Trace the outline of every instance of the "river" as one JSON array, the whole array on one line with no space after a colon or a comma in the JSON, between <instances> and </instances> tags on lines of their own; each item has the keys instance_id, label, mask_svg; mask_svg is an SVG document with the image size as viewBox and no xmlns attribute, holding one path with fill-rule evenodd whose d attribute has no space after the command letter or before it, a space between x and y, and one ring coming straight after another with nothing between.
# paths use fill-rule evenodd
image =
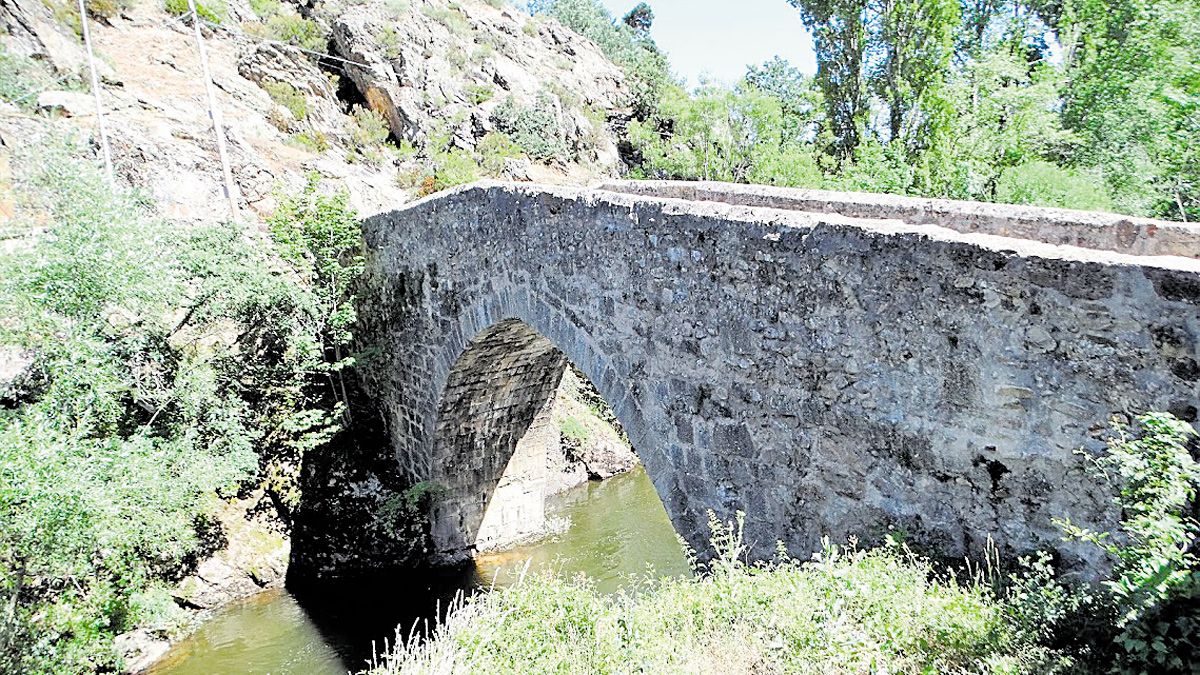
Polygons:
<instances>
[{"instance_id":1,"label":"river","mask_svg":"<svg viewBox=\"0 0 1200 675\"><path fill-rule=\"evenodd\" d=\"M298 594L283 590L265 592L222 609L193 634L173 647L149 672L153 675L331 675L362 670L375 645L392 638L396 626L431 620L438 605L444 606L458 591L512 584L526 567L531 570L555 569L564 574L586 574L603 592L615 592L650 571L656 576L689 574L689 568L664 509L642 466L604 481L582 484L550 499L547 516L565 524L563 531L538 543L479 557L472 566L433 575L393 574L386 577L335 584Z\"/></svg>"}]
</instances>

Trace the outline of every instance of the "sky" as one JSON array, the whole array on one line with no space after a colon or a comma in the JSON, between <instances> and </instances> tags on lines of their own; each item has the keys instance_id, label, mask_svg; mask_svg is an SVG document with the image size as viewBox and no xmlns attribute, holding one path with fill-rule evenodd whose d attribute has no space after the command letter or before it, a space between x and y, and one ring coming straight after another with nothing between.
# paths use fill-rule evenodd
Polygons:
<instances>
[{"instance_id":1,"label":"sky","mask_svg":"<svg viewBox=\"0 0 1200 675\"><path fill-rule=\"evenodd\" d=\"M686 79L690 86L697 85L702 75L731 85L743 76L748 65L759 64L779 54L806 73L815 73L815 59L811 38L802 23L799 13L784 0L647 0L656 15L650 35L668 55L673 71ZM639 0L600 0L619 21Z\"/></svg>"}]
</instances>

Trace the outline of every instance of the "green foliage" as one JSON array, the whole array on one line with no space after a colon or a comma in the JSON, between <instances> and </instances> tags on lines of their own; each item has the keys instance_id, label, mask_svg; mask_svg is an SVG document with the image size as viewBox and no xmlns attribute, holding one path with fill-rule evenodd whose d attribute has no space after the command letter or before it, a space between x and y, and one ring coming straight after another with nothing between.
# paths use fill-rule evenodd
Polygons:
<instances>
[{"instance_id":1,"label":"green foliage","mask_svg":"<svg viewBox=\"0 0 1200 675\"><path fill-rule=\"evenodd\" d=\"M469 152L458 148L452 148L434 154L434 170L432 186L432 192L440 191L457 185L469 183L479 179L478 166ZM430 192L426 189L425 194Z\"/></svg>"},{"instance_id":2,"label":"green foliage","mask_svg":"<svg viewBox=\"0 0 1200 675\"><path fill-rule=\"evenodd\" d=\"M263 88L274 102L282 106L288 110L296 121L303 121L307 118L308 110L308 104L306 96L289 83L270 80L262 82Z\"/></svg>"},{"instance_id":3,"label":"green foliage","mask_svg":"<svg viewBox=\"0 0 1200 675\"><path fill-rule=\"evenodd\" d=\"M594 41L609 59L623 69L628 78L627 84L632 92L632 105L635 117L644 118L652 114L656 108L663 88L673 83L666 58L649 37L624 23L617 22L599 0L531 0L528 4L532 13L550 15L575 32ZM526 32L536 31L536 24L530 22L525 25Z\"/></svg>"},{"instance_id":4,"label":"green foliage","mask_svg":"<svg viewBox=\"0 0 1200 675\"><path fill-rule=\"evenodd\" d=\"M307 130L292 134L288 137L286 142L290 145L318 154L323 153L329 150L331 145L326 135L322 132L318 130Z\"/></svg>"},{"instance_id":5,"label":"green foliage","mask_svg":"<svg viewBox=\"0 0 1200 675\"><path fill-rule=\"evenodd\" d=\"M1102 180L1068 168L1062 168L1042 160L1035 160L1005 170L998 178L994 200L1004 203L1016 203L1100 211L1111 210L1113 206Z\"/></svg>"},{"instance_id":6,"label":"green foliage","mask_svg":"<svg viewBox=\"0 0 1200 675\"><path fill-rule=\"evenodd\" d=\"M444 7L431 4L423 5L421 10L424 15L446 27L454 35L465 35L470 32L470 26L464 14L456 6Z\"/></svg>"},{"instance_id":7,"label":"green foliage","mask_svg":"<svg viewBox=\"0 0 1200 675\"><path fill-rule=\"evenodd\" d=\"M328 37L321 27L314 21L290 12L280 12L272 15L267 19L265 26L265 35L271 39L290 44L301 48L324 54L327 50Z\"/></svg>"},{"instance_id":8,"label":"green foliage","mask_svg":"<svg viewBox=\"0 0 1200 675\"><path fill-rule=\"evenodd\" d=\"M785 140L783 133L784 110L777 99L755 88L736 90L717 87L698 90L694 97L677 88L668 88L654 118L645 122L632 121L627 125L630 144L640 156L643 175L656 178L714 180L744 182L749 181L782 185L819 185L820 179L810 150L797 140Z\"/></svg>"},{"instance_id":9,"label":"green foliage","mask_svg":"<svg viewBox=\"0 0 1200 675\"><path fill-rule=\"evenodd\" d=\"M1070 536L1099 545L1116 561L1111 578L1105 581L1115 625L1116 672L1188 672L1192 665L1182 660L1200 649L1200 616L1189 610L1200 597L1200 571L1193 545L1200 533L1200 524L1188 510L1200 485L1200 466L1186 447L1197 435L1191 426L1166 413L1151 413L1138 417L1135 437L1126 426L1114 422L1113 435L1108 444L1108 452L1094 461L1096 475L1120 480L1120 489L1114 500L1122 514L1119 534L1091 532L1063 520L1060 524Z\"/></svg>"},{"instance_id":10,"label":"green foliage","mask_svg":"<svg viewBox=\"0 0 1200 675\"><path fill-rule=\"evenodd\" d=\"M372 164L378 164L383 161L385 154L385 144L390 135L390 128L386 118L381 114L369 108L356 107L351 114L351 123L347 130L351 158L360 158Z\"/></svg>"},{"instance_id":11,"label":"green foliage","mask_svg":"<svg viewBox=\"0 0 1200 675\"><path fill-rule=\"evenodd\" d=\"M112 192L97 166L75 158L73 146L59 142L33 142L13 159L14 175L22 201L19 217L50 223L50 234L0 257L1 342L30 349L35 355L20 404L0 412L0 672L81 673L119 669L113 635L142 624L169 630L174 614L163 585L207 553L221 537L210 517L221 496L233 495L250 480L262 479L282 504L296 503L295 475L304 451L329 439L345 413L338 375L353 360L344 350L354 316L347 284L361 267L355 218L342 196L319 196L312 185L298 196L284 198L270 223L273 242L263 241L255 231L233 225L174 230L154 218L135 194Z\"/></svg>"},{"instance_id":12,"label":"green foliage","mask_svg":"<svg viewBox=\"0 0 1200 675\"><path fill-rule=\"evenodd\" d=\"M468 99L472 104L477 105L481 104L491 99L494 94L494 88L487 84L471 83L466 88L466 92Z\"/></svg>"},{"instance_id":13,"label":"green foliage","mask_svg":"<svg viewBox=\"0 0 1200 675\"><path fill-rule=\"evenodd\" d=\"M111 19L117 17L124 11L128 10L132 5L131 0L86 0L85 7L90 16L105 20Z\"/></svg>"},{"instance_id":14,"label":"green foliage","mask_svg":"<svg viewBox=\"0 0 1200 675\"><path fill-rule=\"evenodd\" d=\"M136 624L149 612L142 592L152 578L174 573L205 545L198 527L215 492L233 490L254 471L256 431L244 424L247 408L215 370L211 352L183 343L170 311L187 297L186 244L151 217L132 196L112 193L97 167L72 158L70 145L55 143L31 146L14 161L20 191L30 199L26 213L43 213L51 219L53 236L39 239L30 250L4 256L0 300L8 317L1 340L34 349L32 397L15 409L0 412L0 591L0 671L79 673L117 666L111 636Z\"/></svg>"},{"instance_id":15,"label":"green foliage","mask_svg":"<svg viewBox=\"0 0 1200 675\"><path fill-rule=\"evenodd\" d=\"M196 0L195 5L197 14L201 20L211 24L218 25L224 21L227 14L227 8L222 0L211 0L204 2ZM173 16L183 16L190 13L190 8L187 0L164 0L164 11Z\"/></svg>"},{"instance_id":16,"label":"green foliage","mask_svg":"<svg viewBox=\"0 0 1200 675\"><path fill-rule=\"evenodd\" d=\"M55 86L55 79L49 68L43 63L22 55L9 53L4 45L0 43L0 100L11 102L26 110L35 109L37 96L43 91Z\"/></svg>"},{"instance_id":17,"label":"green foliage","mask_svg":"<svg viewBox=\"0 0 1200 675\"><path fill-rule=\"evenodd\" d=\"M1065 87L1063 116L1067 127L1078 132L1086 141L1080 148L1079 160L1102 169L1119 208L1130 213L1144 212L1186 221L1200 219L1200 80L1200 4L1190 0L1064 0L1057 30L1060 41L1064 44L1069 78Z\"/></svg>"},{"instance_id":18,"label":"green foliage","mask_svg":"<svg viewBox=\"0 0 1200 675\"><path fill-rule=\"evenodd\" d=\"M568 416L561 421L560 426L560 431L563 436L580 443L585 442L590 438L591 434L590 430L586 427L576 418Z\"/></svg>"},{"instance_id":19,"label":"green foliage","mask_svg":"<svg viewBox=\"0 0 1200 675\"><path fill-rule=\"evenodd\" d=\"M632 593L601 595L586 580L544 576L460 602L428 639L405 643L373 671L375 675L442 672L624 672L634 666L639 672L968 672L1049 673L1065 665L1063 657L1033 642L1011 619L1005 599L979 580L959 580L938 575L930 563L896 544L869 551L828 545L813 561L802 562L783 555L771 565L751 566L744 562L740 523L722 524L710 516L715 559L698 578L673 578L647 583Z\"/></svg>"},{"instance_id":20,"label":"green foliage","mask_svg":"<svg viewBox=\"0 0 1200 675\"><path fill-rule=\"evenodd\" d=\"M286 8L280 0L250 0L251 10L265 23L261 24L245 24L247 32L260 37L287 43L315 52L322 53L327 51L327 36L316 22L305 18Z\"/></svg>"},{"instance_id":21,"label":"green foliage","mask_svg":"<svg viewBox=\"0 0 1200 675\"><path fill-rule=\"evenodd\" d=\"M477 144L476 151L480 157L480 166L486 173L496 176L503 174L507 160L522 158L524 154L519 146L503 133L490 132Z\"/></svg>"},{"instance_id":22,"label":"green foliage","mask_svg":"<svg viewBox=\"0 0 1200 675\"><path fill-rule=\"evenodd\" d=\"M511 95L493 110L491 118L499 131L506 134L531 158L540 161L563 160L568 159L564 133L560 119L559 101L547 92L540 92L532 106L520 106Z\"/></svg>"}]
</instances>

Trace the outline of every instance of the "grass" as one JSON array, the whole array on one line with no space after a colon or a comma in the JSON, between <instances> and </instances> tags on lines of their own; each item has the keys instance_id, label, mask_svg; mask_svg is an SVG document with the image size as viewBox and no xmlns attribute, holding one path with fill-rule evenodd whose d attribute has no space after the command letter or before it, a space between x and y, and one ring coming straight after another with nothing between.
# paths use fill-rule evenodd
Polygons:
<instances>
[{"instance_id":1,"label":"grass","mask_svg":"<svg viewBox=\"0 0 1200 675\"><path fill-rule=\"evenodd\" d=\"M744 564L739 526L712 521L716 558L693 578L670 578L647 583L634 591L604 596L585 580L549 575L528 578L514 586L459 601L445 620L424 639L405 640L398 630L398 649L375 663L371 675L454 673L622 673L626 672L829 673L1047 673L1071 664L1065 656L1038 644L1019 618L1018 598L998 591L980 575L964 580L936 573L931 563L896 543L872 550L828 545L811 561L799 561L782 554L769 565Z\"/></svg>"}]
</instances>

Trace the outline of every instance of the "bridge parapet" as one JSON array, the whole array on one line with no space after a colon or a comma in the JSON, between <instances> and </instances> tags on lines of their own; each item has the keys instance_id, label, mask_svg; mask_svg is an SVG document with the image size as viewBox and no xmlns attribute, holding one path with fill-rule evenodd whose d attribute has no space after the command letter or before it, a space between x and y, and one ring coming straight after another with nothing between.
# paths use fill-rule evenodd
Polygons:
<instances>
[{"instance_id":1,"label":"bridge parapet","mask_svg":"<svg viewBox=\"0 0 1200 675\"><path fill-rule=\"evenodd\" d=\"M981 233L1053 244L1114 251L1134 255L1200 258L1200 225L1078 210L900 196L708 182L660 181L610 181L599 184L596 189L639 196L728 203L738 205L873 219L895 219L909 224L939 226L966 233Z\"/></svg>"}]
</instances>

